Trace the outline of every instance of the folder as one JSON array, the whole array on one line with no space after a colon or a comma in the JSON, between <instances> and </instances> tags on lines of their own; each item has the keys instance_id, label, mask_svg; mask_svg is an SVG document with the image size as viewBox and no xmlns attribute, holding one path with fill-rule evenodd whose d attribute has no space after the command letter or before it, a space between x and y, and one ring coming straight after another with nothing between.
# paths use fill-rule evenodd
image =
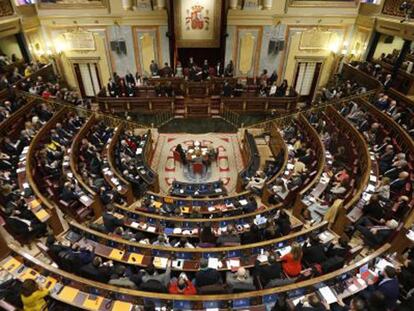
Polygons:
<instances>
[{"instance_id":1,"label":"folder","mask_svg":"<svg viewBox=\"0 0 414 311\"><path fill-rule=\"evenodd\" d=\"M28 268L22 273L19 278L23 281L29 279L36 279L39 275L40 274L36 271L30 268Z\"/></svg>"},{"instance_id":2,"label":"folder","mask_svg":"<svg viewBox=\"0 0 414 311\"><path fill-rule=\"evenodd\" d=\"M135 253L131 253L128 258L128 260L127 262L131 264L136 264L138 265L142 263L144 256L141 254Z\"/></svg>"},{"instance_id":3,"label":"folder","mask_svg":"<svg viewBox=\"0 0 414 311\"><path fill-rule=\"evenodd\" d=\"M161 208L162 206L162 202L154 201L153 204L154 207L157 208Z\"/></svg>"},{"instance_id":4,"label":"folder","mask_svg":"<svg viewBox=\"0 0 414 311\"><path fill-rule=\"evenodd\" d=\"M12 272L17 269L23 264L12 256L9 260L2 265L2 268L8 271L8 272Z\"/></svg>"},{"instance_id":5,"label":"folder","mask_svg":"<svg viewBox=\"0 0 414 311\"><path fill-rule=\"evenodd\" d=\"M121 261L123 257L125 253L125 252L119 249L113 249L109 255L110 258L116 260L120 261L120 259Z\"/></svg>"},{"instance_id":6,"label":"folder","mask_svg":"<svg viewBox=\"0 0 414 311\"><path fill-rule=\"evenodd\" d=\"M33 209L37 207L41 204L39 200L35 199L34 200L30 202L30 206L32 210Z\"/></svg>"},{"instance_id":7,"label":"folder","mask_svg":"<svg viewBox=\"0 0 414 311\"><path fill-rule=\"evenodd\" d=\"M114 311L131 311L132 309L132 304L130 303L117 300L118 301L115 301L113 305L111 310Z\"/></svg>"},{"instance_id":8,"label":"folder","mask_svg":"<svg viewBox=\"0 0 414 311\"><path fill-rule=\"evenodd\" d=\"M85 309L98 311L103 301L103 297L99 296L89 295L85 300L83 303L83 307L85 307Z\"/></svg>"},{"instance_id":9,"label":"folder","mask_svg":"<svg viewBox=\"0 0 414 311\"><path fill-rule=\"evenodd\" d=\"M58 296L58 297L64 301L71 302L73 301L79 292L79 290L75 288L69 286L65 286L61 291Z\"/></svg>"},{"instance_id":10,"label":"folder","mask_svg":"<svg viewBox=\"0 0 414 311\"><path fill-rule=\"evenodd\" d=\"M35 213L35 216L41 221L50 216L49 215L44 209L43 209L41 209Z\"/></svg>"},{"instance_id":11,"label":"folder","mask_svg":"<svg viewBox=\"0 0 414 311\"><path fill-rule=\"evenodd\" d=\"M167 267L168 259L169 258L161 257L154 257L153 264L156 268L166 269L165 268Z\"/></svg>"},{"instance_id":12,"label":"folder","mask_svg":"<svg viewBox=\"0 0 414 311\"><path fill-rule=\"evenodd\" d=\"M190 207L181 207L182 214L183 213L190 213Z\"/></svg>"}]
</instances>

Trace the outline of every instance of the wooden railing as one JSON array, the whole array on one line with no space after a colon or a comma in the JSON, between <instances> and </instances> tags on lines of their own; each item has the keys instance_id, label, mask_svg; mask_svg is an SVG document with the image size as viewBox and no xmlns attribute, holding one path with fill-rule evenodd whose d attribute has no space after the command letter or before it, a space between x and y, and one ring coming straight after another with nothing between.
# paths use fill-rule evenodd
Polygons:
<instances>
[{"instance_id":1,"label":"wooden railing","mask_svg":"<svg viewBox=\"0 0 414 311\"><path fill-rule=\"evenodd\" d=\"M93 125L95 125L98 121L97 117L93 114L91 114L86 122L78 132L72 142L70 149L71 149L70 158L70 168L75 178L81 186L81 188L87 191L92 198L93 202L91 208L93 209L95 218L102 216L103 210L103 205L101 200L99 194L89 187L83 179L83 177L79 174L78 167L79 160L78 160L80 144L83 138L85 138L88 134Z\"/></svg>"},{"instance_id":2,"label":"wooden railing","mask_svg":"<svg viewBox=\"0 0 414 311\"><path fill-rule=\"evenodd\" d=\"M52 202L45 197L38 187L34 177L36 174L36 163L35 154L36 148L40 143L49 133L52 128L63 118L67 111L65 107L55 107L59 109L54 115L38 132L34 137L29 145L29 149L26 155L26 174L29 185L37 199L45 206L47 211L51 217L49 218L48 223L52 229L54 234L57 235L63 232L64 229L61 221L59 218L57 211L57 206Z\"/></svg>"},{"instance_id":3,"label":"wooden railing","mask_svg":"<svg viewBox=\"0 0 414 311\"><path fill-rule=\"evenodd\" d=\"M111 171L115 176L117 178L121 181L122 184L126 186L126 192L125 197L128 205L133 204L135 200L133 193L132 186L130 182L124 178L121 172L117 169L115 158L115 149L119 141L119 138L124 129L124 123L120 123L116 128L111 139L111 140L107 146L106 153L107 151L107 159L109 167Z\"/></svg>"},{"instance_id":4,"label":"wooden railing","mask_svg":"<svg viewBox=\"0 0 414 311\"><path fill-rule=\"evenodd\" d=\"M144 305L144 299L155 299L161 302L162 305L174 305L178 303L190 303L189 309L203 309L203 302L217 302L219 305L224 303L228 307L236 306L238 300L247 299L249 305L252 309L256 306L262 306L269 300L273 301L277 299L277 294L283 293L287 293L298 290L306 292L307 289L312 289L325 282L338 281L342 279L341 275L358 274L359 268L371 262L377 258L384 255L389 251L390 245L386 244L374 252L358 261L333 272L307 280L283 286L250 292L230 294L200 295L178 295L147 292L117 287L86 279L64 271L54 267L39 260L30 255L22 249L11 244L9 255L19 258L35 270L41 273L45 272L58 280L65 279L73 286L81 289L79 294L88 294L81 291L86 288L93 288L97 292L99 298L105 298L104 302L111 306L115 301L113 293L122 295L124 303L130 303L129 309L134 305ZM74 304L72 301L63 300L59 295L51 294L54 299L60 300L65 303Z\"/></svg>"},{"instance_id":5,"label":"wooden railing","mask_svg":"<svg viewBox=\"0 0 414 311\"><path fill-rule=\"evenodd\" d=\"M368 146L364 138L357 129L348 122L336 109L330 106L327 109L328 116L332 118L339 129L345 133L350 133L349 136L355 145L356 150L358 151L357 166L357 172L358 176L355 180L354 190L349 200L339 209L334 223L332 228L337 234L342 234L349 222L349 220L346 216L351 209L359 200L362 194L365 190L369 181L371 170L371 160Z\"/></svg>"}]
</instances>

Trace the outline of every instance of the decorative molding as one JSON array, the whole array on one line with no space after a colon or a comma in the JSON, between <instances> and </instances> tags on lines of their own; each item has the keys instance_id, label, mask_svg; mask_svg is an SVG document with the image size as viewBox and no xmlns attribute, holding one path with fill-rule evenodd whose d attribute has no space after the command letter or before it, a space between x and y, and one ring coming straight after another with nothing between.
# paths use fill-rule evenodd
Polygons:
<instances>
[{"instance_id":1,"label":"decorative molding","mask_svg":"<svg viewBox=\"0 0 414 311\"><path fill-rule=\"evenodd\" d=\"M400 6L405 0L385 0L383 7L382 13L388 15L396 16L400 17L404 17L404 12L399 10Z\"/></svg>"},{"instance_id":2,"label":"decorative molding","mask_svg":"<svg viewBox=\"0 0 414 311\"><path fill-rule=\"evenodd\" d=\"M47 2L43 0L39 0L38 5L39 9L86 9L107 8L108 6L108 0L61 0L55 3L53 3Z\"/></svg>"},{"instance_id":3,"label":"decorative molding","mask_svg":"<svg viewBox=\"0 0 414 311\"><path fill-rule=\"evenodd\" d=\"M357 7L359 2L358 0L321 0L317 1L309 0L287 0L288 2L289 7L308 7L317 8L322 7L320 8L334 7L332 8L340 7L344 7L348 8Z\"/></svg>"},{"instance_id":4,"label":"decorative molding","mask_svg":"<svg viewBox=\"0 0 414 311\"><path fill-rule=\"evenodd\" d=\"M14 14L13 6L12 5L10 1L11 0L0 0L0 17L10 16Z\"/></svg>"},{"instance_id":5,"label":"decorative molding","mask_svg":"<svg viewBox=\"0 0 414 311\"><path fill-rule=\"evenodd\" d=\"M330 31L324 31L317 28L312 28L314 29L307 30L302 32L301 35L299 49L302 50L322 50L326 49L326 43L331 41L331 40L333 33Z\"/></svg>"}]
</instances>

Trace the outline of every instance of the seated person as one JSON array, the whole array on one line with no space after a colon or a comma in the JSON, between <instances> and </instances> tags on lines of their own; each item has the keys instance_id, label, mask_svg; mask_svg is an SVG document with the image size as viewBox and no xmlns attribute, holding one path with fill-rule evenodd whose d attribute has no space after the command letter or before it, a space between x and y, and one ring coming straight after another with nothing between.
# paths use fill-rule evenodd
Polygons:
<instances>
[{"instance_id":1,"label":"seated person","mask_svg":"<svg viewBox=\"0 0 414 311\"><path fill-rule=\"evenodd\" d=\"M240 267L235 273L229 272L226 273L226 284L231 287L232 292L239 291L251 291L256 289L254 285L253 284L253 278L254 277L250 276L249 271L242 267Z\"/></svg>"},{"instance_id":2,"label":"seated person","mask_svg":"<svg viewBox=\"0 0 414 311\"><path fill-rule=\"evenodd\" d=\"M65 201L66 203L70 203L76 200L77 200L77 196L75 193L75 187L70 181L66 181L68 182L65 182L61 191L61 195L60 196L61 200Z\"/></svg>"},{"instance_id":3,"label":"seated person","mask_svg":"<svg viewBox=\"0 0 414 311\"><path fill-rule=\"evenodd\" d=\"M205 222L202 229L201 229L199 234L200 244L208 244L214 246L216 245L217 238L214 234L211 227L211 223L206 222L206 224Z\"/></svg>"},{"instance_id":4,"label":"seated person","mask_svg":"<svg viewBox=\"0 0 414 311\"><path fill-rule=\"evenodd\" d=\"M313 293L314 294L309 295L306 300L307 300L309 306L304 306L304 301L301 300L295 307L294 311L324 311L329 309L326 303L321 301L321 300L317 294Z\"/></svg>"},{"instance_id":5,"label":"seated person","mask_svg":"<svg viewBox=\"0 0 414 311\"><path fill-rule=\"evenodd\" d=\"M173 247L180 248L194 248L194 245L191 244L186 237L181 237L179 241L176 242L173 246Z\"/></svg>"},{"instance_id":6,"label":"seated person","mask_svg":"<svg viewBox=\"0 0 414 311\"><path fill-rule=\"evenodd\" d=\"M319 235L314 234L310 236L309 241L303 248L303 259L310 264L321 264L328 259L325 253L324 247L325 247L321 242L318 236Z\"/></svg>"},{"instance_id":7,"label":"seated person","mask_svg":"<svg viewBox=\"0 0 414 311\"><path fill-rule=\"evenodd\" d=\"M302 251L302 247L297 242L293 242L291 247L291 251L287 254L281 257L280 259L282 262L282 266L285 273L290 277L294 277L298 276L301 272L302 268L301 260L303 255Z\"/></svg>"},{"instance_id":8,"label":"seated person","mask_svg":"<svg viewBox=\"0 0 414 311\"><path fill-rule=\"evenodd\" d=\"M84 278L103 283L108 283L109 279L109 265L103 265L102 258L97 256L96 255L92 261L92 262L86 264L81 267L80 270L79 274Z\"/></svg>"},{"instance_id":9,"label":"seated person","mask_svg":"<svg viewBox=\"0 0 414 311\"><path fill-rule=\"evenodd\" d=\"M386 266L382 272L378 281L375 285L372 280L367 281L369 285L368 289L370 292L377 291L383 294L385 298L384 302L388 310L395 310L400 293L399 288L399 284L395 268L391 266Z\"/></svg>"},{"instance_id":10,"label":"seated person","mask_svg":"<svg viewBox=\"0 0 414 311\"><path fill-rule=\"evenodd\" d=\"M391 219L386 221L384 225L375 225L372 220L367 217L363 217L358 221L358 225L356 227L357 230L360 231L367 243L370 247L374 247L382 245L388 239L398 226L398 221Z\"/></svg>"},{"instance_id":11,"label":"seated person","mask_svg":"<svg viewBox=\"0 0 414 311\"><path fill-rule=\"evenodd\" d=\"M122 226L123 226L124 222L124 220L122 217L121 219L114 216L114 212L115 210L113 206L108 206L102 216L103 220L104 229L108 232L110 233L114 232L117 227Z\"/></svg>"},{"instance_id":12,"label":"seated person","mask_svg":"<svg viewBox=\"0 0 414 311\"><path fill-rule=\"evenodd\" d=\"M265 175L259 172L256 172L256 175L250 179L246 186L246 190L255 190L259 192L262 190L266 180L267 179L263 176L261 175Z\"/></svg>"},{"instance_id":13,"label":"seated person","mask_svg":"<svg viewBox=\"0 0 414 311\"><path fill-rule=\"evenodd\" d=\"M178 279L172 279L169 284L168 288L168 292L171 294L196 295L197 293L196 287L193 284L188 278L186 274L183 272L179 275Z\"/></svg>"},{"instance_id":14,"label":"seated person","mask_svg":"<svg viewBox=\"0 0 414 311\"><path fill-rule=\"evenodd\" d=\"M221 275L220 274L216 269L210 268L208 266L208 261L206 258L202 258L201 260L200 258L200 270L196 273L195 278L195 283L198 289L199 288L205 286L213 285L217 285L222 283Z\"/></svg>"},{"instance_id":15,"label":"seated person","mask_svg":"<svg viewBox=\"0 0 414 311\"><path fill-rule=\"evenodd\" d=\"M15 234L24 236L28 236L39 237L46 233L47 228L45 224L38 221L34 216L32 218L29 213L25 213L18 209L13 209L10 213L8 217L6 217L6 223Z\"/></svg>"},{"instance_id":16,"label":"seated person","mask_svg":"<svg viewBox=\"0 0 414 311\"><path fill-rule=\"evenodd\" d=\"M274 185L271 187L272 194L269 198L269 203L274 204L276 204L284 200L288 194L289 192L283 179L281 178L277 178Z\"/></svg>"},{"instance_id":17,"label":"seated person","mask_svg":"<svg viewBox=\"0 0 414 311\"><path fill-rule=\"evenodd\" d=\"M108 283L109 285L113 285L121 287L127 287L125 288L135 289L136 287L135 283L130 280L128 276L126 276L126 267L122 265L118 265L114 267L114 271L112 275L111 274L110 279Z\"/></svg>"},{"instance_id":18,"label":"seated person","mask_svg":"<svg viewBox=\"0 0 414 311\"><path fill-rule=\"evenodd\" d=\"M171 261L169 258L167 262L167 267L164 273L158 273L154 266L152 264L148 266L145 270L142 270L141 283L139 287L140 290L159 292L166 292L170 281L171 269Z\"/></svg>"},{"instance_id":19,"label":"seated person","mask_svg":"<svg viewBox=\"0 0 414 311\"><path fill-rule=\"evenodd\" d=\"M262 265L257 259L255 265L253 272L256 277L258 277L263 288L278 286L279 284L283 284L282 273L282 265L278 260L277 255L269 255L267 262Z\"/></svg>"},{"instance_id":20,"label":"seated person","mask_svg":"<svg viewBox=\"0 0 414 311\"><path fill-rule=\"evenodd\" d=\"M236 228L233 226L229 225L226 232L222 232L222 233L217 240L217 245L220 246L232 245L236 244L240 244L240 237L237 232Z\"/></svg>"},{"instance_id":21,"label":"seated person","mask_svg":"<svg viewBox=\"0 0 414 311\"><path fill-rule=\"evenodd\" d=\"M342 235L338 240L338 242L335 241L329 245L326 254L329 257L333 257L337 256L339 257L346 258L350 250L349 242L349 238L345 235Z\"/></svg>"},{"instance_id":22,"label":"seated person","mask_svg":"<svg viewBox=\"0 0 414 311\"><path fill-rule=\"evenodd\" d=\"M161 246L166 247L171 247L170 242L169 244L168 237L166 235L162 234L160 234L157 238L152 244L153 245Z\"/></svg>"},{"instance_id":23,"label":"seated person","mask_svg":"<svg viewBox=\"0 0 414 311\"><path fill-rule=\"evenodd\" d=\"M394 179L390 184L390 188L391 192L401 192L404 188L407 182L408 182L409 174L407 171L402 171L404 172L399 173L398 178Z\"/></svg>"}]
</instances>

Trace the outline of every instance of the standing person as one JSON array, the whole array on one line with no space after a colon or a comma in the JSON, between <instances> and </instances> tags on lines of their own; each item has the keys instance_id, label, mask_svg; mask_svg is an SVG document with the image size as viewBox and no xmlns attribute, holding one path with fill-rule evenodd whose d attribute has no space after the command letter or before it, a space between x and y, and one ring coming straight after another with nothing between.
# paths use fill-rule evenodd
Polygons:
<instances>
[{"instance_id":1,"label":"standing person","mask_svg":"<svg viewBox=\"0 0 414 311\"><path fill-rule=\"evenodd\" d=\"M136 85L136 83L134 75L128 70L126 76L125 75L125 79L128 85L129 84L130 84L134 86Z\"/></svg>"},{"instance_id":2,"label":"standing person","mask_svg":"<svg viewBox=\"0 0 414 311\"><path fill-rule=\"evenodd\" d=\"M24 307L23 310L26 311L48 311L46 299L44 299L50 292L46 289L39 288L36 282L32 279L27 279L22 283L21 294L21 299Z\"/></svg>"},{"instance_id":3,"label":"standing person","mask_svg":"<svg viewBox=\"0 0 414 311\"><path fill-rule=\"evenodd\" d=\"M183 76L183 69L180 61L178 61L176 65L176 71L175 76L179 78L182 78Z\"/></svg>"},{"instance_id":4,"label":"standing person","mask_svg":"<svg viewBox=\"0 0 414 311\"><path fill-rule=\"evenodd\" d=\"M167 62L164 65L164 66L161 71L162 71L162 76L165 77L171 77L173 75L173 71L172 69Z\"/></svg>"},{"instance_id":5,"label":"standing person","mask_svg":"<svg viewBox=\"0 0 414 311\"><path fill-rule=\"evenodd\" d=\"M209 77L209 66L208 61L209 60L205 59L202 67L202 80L207 80Z\"/></svg>"},{"instance_id":6,"label":"standing person","mask_svg":"<svg viewBox=\"0 0 414 311\"><path fill-rule=\"evenodd\" d=\"M234 73L234 66L232 61L231 59L229 63L226 67L224 72L224 76L227 77L233 77Z\"/></svg>"},{"instance_id":7,"label":"standing person","mask_svg":"<svg viewBox=\"0 0 414 311\"><path fill-rule=\"evenodd\" d=\"M150 66L150 72L152 76L158 76L159 74L159 69L157 63L153 60L152 59Z\"/></svg>"},{"instance_id":8,"label":"standing person","mask_svg":"<svg viewBox=\"0 0 414 311\"><path fill-rule=\"evenodd\" d=\"M223 74L223 68L220 61L218 62L217 63L215 68L216 74L217 77L221 77Z\"/></svg>"},{"instance_id":9,"label":"standing person","mask_svg":"<svg viewBox=\"0 0 414 311\"><path fill-rule=\"evenodd\" d=\"M286 79L284 79L282 83L278 88L276 94L277 96L282 97L286 95L286 92L288 88L288 83Z\"/></svg>"}]
</instances>

